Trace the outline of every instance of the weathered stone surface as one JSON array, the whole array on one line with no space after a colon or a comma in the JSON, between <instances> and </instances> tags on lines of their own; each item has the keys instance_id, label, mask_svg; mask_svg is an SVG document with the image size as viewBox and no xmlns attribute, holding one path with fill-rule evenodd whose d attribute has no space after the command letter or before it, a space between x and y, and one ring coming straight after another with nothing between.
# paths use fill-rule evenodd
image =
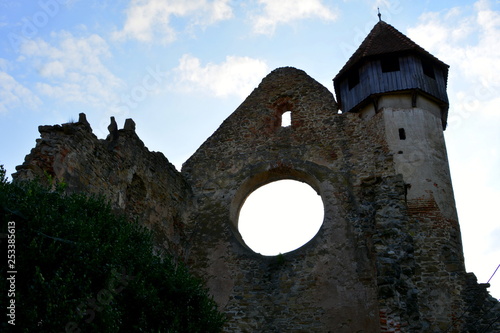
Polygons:
<instances>
[{"instance_id":1,"label":"weathered stone surface","mask_svg":"<svg viewBox=\"0 0 500 333\"><path fill-rule=\"evenodd\" d=\"M83 114L77 123L40 127L41 138L15 176L16 181L37 177L66 181L68 193L80 191L105 194L114 206L155 231L158 246L186 261L193 272L204 278L213 296L228 317L226 332L499 332L499 303L490 297L484 285L478 285L473 275L465 272L460 234L448 169L441 167L446 164L444 141L434 135L434 123L441 132L439 116L419 109L382 109L366 117L351 113L339 114L333 95L304 72L293 68L280 68L268 75L254 91L184 165L180 174L162 154L149 151L135 133L135 125L130 119L121 131L112 118L107 140L97 140ZM300 249L278 256L265 257L253 252L244 243L238 230L238 215L245 198L260 186L284 178L306 182L316 190L323 200L325 212L324 222L316 236ZM411 135L433 135L417 152L412 152ZM400 118L404 120L409 139L403 143L398 142L397 133ZM281 127L281 114L291 110L291 126ZM419 159L422 149L433 157ZM418 124L412 125L410 115L416 115Z\"/></svg>"},{"instance_id":2,"label":"weathered stone surface","mask_svg":"<svg viewBox=\"0 0 500 333\"><path fill-rule=\"evenodd\" d=\"M155 231L157 246L182 255L184 246L180 244L184 228L183 216L190 191L188 185L174 166L170 164L163 154L149 151L135 133L135 125L132 120L127 120L127 129L119 130L113 117L109 129L110 133L106 140L100 140L93 134L84 114L80 114L79 122L60 125L39 127L41 138L37 140L37 145L27 157L23 165L17 167L17 173L13 175L15 180L39 178L42 182L57 181L67 184L66 190L70 193L79 192L86 192L105 196L114 208L125 213L133 220L137 219L141 223Z\"/></svg>"}]
</instances>

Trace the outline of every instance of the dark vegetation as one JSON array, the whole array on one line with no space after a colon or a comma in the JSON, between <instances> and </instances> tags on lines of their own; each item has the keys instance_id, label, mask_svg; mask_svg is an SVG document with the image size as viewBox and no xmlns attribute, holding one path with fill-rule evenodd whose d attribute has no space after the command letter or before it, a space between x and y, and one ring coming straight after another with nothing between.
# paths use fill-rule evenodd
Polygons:
<instances>
[{"instance_id":1,"label":"dark vegetation","mask_svg":"<svg viewBox=\"0 0 500 333\"><path fill-rule=\"evenodd\" d=\"M7 279L8 265L2 265L0 302L3 309L0 331L45 332L220 332L224 318L200 281L192 277L182 264L175 264L171 257L154 255L151 234L145 229L114 214L108 204L102 198L81 194L65 195L61 183L54 189L49 189L36 182L7 182L5 171L0 165L0 227L2 252L7 253L8 221L15 221L15 303L16 309L15 328L8 324L8 311L4 305L10 302L7 291L11 285ZM1 259L7 262L7 254Z\"/></svg>"}]
</instances>

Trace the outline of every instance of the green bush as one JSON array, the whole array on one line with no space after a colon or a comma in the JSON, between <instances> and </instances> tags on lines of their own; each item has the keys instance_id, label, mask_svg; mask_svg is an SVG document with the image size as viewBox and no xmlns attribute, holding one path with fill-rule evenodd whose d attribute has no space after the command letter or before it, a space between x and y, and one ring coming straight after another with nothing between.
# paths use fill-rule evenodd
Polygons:
<instances>
[{"instance_id":1,"label":"green bush","mask_svg":"<svg viewBox=\"0 0 500 333\"><path fill-rule=\"evenodd\" d=\"M15 297L16 313L15 322L17 331L34 332L220 332L225 319L199 281L191 276L183 265L177 265L168 257L163 259L153 254L153 245L151 235L148 231L113 214L108 204L101 198L81 194L65 195L60 190L51 191L35 182L7 182L4 169L0 165L0 211L1 233L8 234L8 222L15 221ZM8 290L11 285L3 268L1 304L9 304ZM6 321L2 320L0 332L12 327ZM3 237L1 246L6 250L7 238Z\"/></svg>"}]
</instances>

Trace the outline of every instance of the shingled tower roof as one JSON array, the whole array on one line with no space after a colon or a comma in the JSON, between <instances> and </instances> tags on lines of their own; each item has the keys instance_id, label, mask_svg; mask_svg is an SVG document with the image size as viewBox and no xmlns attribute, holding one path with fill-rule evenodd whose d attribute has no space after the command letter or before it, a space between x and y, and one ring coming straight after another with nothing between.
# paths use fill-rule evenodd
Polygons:
<instances>
[{"instance_id":1,"label":"shingled tower roof","mask_svg":"<svg viewBox=\"0 0 500 333\"><path fill-rule=\"evenodd\" d=\"M349 59L334 79L335 80L344 74L354 65L366 58L377 57L383 55L399 53L415 52L436 62L441 65L447 70L449 66L438 59L389 24L381 20L374 26L374 27L355 52Z\"/></svg>"}]
</instances>

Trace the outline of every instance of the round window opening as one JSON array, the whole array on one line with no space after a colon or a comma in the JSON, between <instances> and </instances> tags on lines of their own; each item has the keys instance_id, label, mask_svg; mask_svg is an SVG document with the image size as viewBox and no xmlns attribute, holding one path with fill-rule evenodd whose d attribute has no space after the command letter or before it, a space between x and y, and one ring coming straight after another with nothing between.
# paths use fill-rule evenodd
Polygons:
<instances>
[{"instance_id":1,"label":"round window opening","mask_svg":"<svg viewBox=\"0 0 500 333\"><path fill-rule=\"evenodd\" d=\"M292 251L306 244L317 234L323 222L324 214L324 207L321 198L312 187L302 182L291 180L280 180L260 187L249 195L241 208L238 221L238 229L246 245L254 251L263 255L271 256Z\"/></svg>"}]
</instances>

